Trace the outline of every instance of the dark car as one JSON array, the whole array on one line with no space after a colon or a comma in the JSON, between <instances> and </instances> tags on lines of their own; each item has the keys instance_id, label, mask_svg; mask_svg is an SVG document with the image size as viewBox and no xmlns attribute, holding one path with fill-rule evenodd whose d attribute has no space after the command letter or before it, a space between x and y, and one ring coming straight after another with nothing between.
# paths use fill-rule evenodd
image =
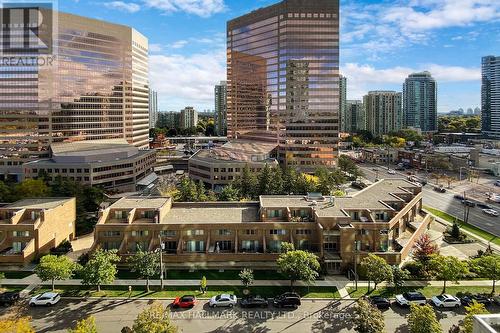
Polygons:
<instances>
[{"instance_id":1,"label":"dark car","mask_svg":"<svg viewBox=\"0 0 500 333\"><path fill-rule=\"evenodd\" d=\"M463 204L469 207L475 207L476 205L475 203L469 200L462 200L462 204Z\"/></svg>"},{"instance_id":2,"label":"dark car","mask_svg":"<svg viewBox=\"0 0 500 333\"><path fill-rule=\"evenodd\" d=\"M477 203L477 207L478 207L482 209L492 209L494 208L490 205L483 203Z\"/></svg>"},{"instance_id":3,"label":"dark car","mask_svg":"<svg viewBox=\"0 0 500 333\"><path fill-rule=\"evenodd\" d=\"M436 187L432 188L434 189L434 191L441 193L445 193L446 191L447 190L443 187L434 186Z\"/></svg>"},{"instance_id":4,"label":"dark car","mask_svg":"<svg viewBox=\"0 0 500 333\"><path fill-rule=\"evenodd\" d=\"M240 306L243 308L253 308L260 307L264 308L268 306L268 300L260 296L250 296L240 300Z\"/></svg>"},{"instance_id":5,"label":"dark car","mask_svg":"<svg viewBox=\"0 0 500 333\"><path fill-rule=\"evenodd\" d=\"M364 183L359 181L355 181L351 183L351 185L353 188L362 189L366 188L368 186Z\"/></svg>"},{"instance_id":6,"label":"dark car","mask_svg":"<svg viewBox=\"0 0 500 333\"><path fill-rule=\"evenodd\" d=\"M4 306L8 306L12 305L18 301L20 297L20 296L19 292L5 292L1 294L0 295L0 304Z\"/></svg>"},{"instance_id":7,"label":"dark car","mask_svg":"<svg viewBox=\"0 0 500 333\"><path fill-rule=\"evenodd\" d=\"M185 295L181 297L176 297L173 302L172 305L173 308L193 308L196 302L196 297L193 295Z\"/></svg>"},{"instance_id":8,"label":"dark car","mask_svg":"<svg viewBox=\"0 0 500 333\"><path fill-rule=\"evenodd\" d=\"M474 301L483 305L488 306L492 304L492 299L484 295L478 294L470 294L460 297L460 302L461 300L462 305L467 306L471 304Z\"/></svg>"},{"instance_id":9,"label":"dark car","mask_svg":"<svg viewBox=\"0 0 500 333\"><path fill-rule=\"evenodd\" d=\"M369 299L370 303L375 306L379 309L386 309L390 308L391 304L389 300L386 298L379 296L371 296Z\"/></svg>"},{"instance_id":10,"label":"dark car","mask_svg":"<svg viewBox=\"0 0 500 333\"><path fill-rule=\"evenodd\" d=\"M460 195L456 194L458 195L454 195L454 198L460 200L464 200L464 197Z\"/></svg>"},{"instance_id":11,"label":"dark car","mask_svg":"<svg viewBox=\"0 0 500 333\"><path fill-rule=\"evenodd\" d=\"M273 301L273 305L277 307L295 307L295 308L301 305L301 303L300 296L297 294L292 292L288 292L276 297L275 297Z\"/></svg>"}]
</instances>

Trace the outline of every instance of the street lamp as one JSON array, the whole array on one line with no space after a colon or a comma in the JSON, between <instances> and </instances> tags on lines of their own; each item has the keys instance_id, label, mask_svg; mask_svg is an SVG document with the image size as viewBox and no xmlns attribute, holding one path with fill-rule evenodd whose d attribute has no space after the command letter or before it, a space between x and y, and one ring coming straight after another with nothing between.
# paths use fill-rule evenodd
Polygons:
<instances>
[{"instance_id":1,"label":"street lamp","mask_svg":"<svg viewBox=\"0 0 500 333\"><path fill-rule=\"evenodd\" d=\"M358 282L357 265L358 248L357 243L358 245L357 241L354 241L354 266L355 284L355 290L359 289L358 288Z\"/></svg>"},{"instance_id":2,"label":"street lamp","mask_svg":"<svg viewBox=\"0 0 500 333\"><path fill-rule=\"evenodd\" d=\"M164 245L162 241L161 235L161 231L158 236L160 245L159 250L158 248L160 255L160 281L161 291L163 288L164 284L164 280L163 261L163 251L165 246Z\"/></svg>"}]
</instances>

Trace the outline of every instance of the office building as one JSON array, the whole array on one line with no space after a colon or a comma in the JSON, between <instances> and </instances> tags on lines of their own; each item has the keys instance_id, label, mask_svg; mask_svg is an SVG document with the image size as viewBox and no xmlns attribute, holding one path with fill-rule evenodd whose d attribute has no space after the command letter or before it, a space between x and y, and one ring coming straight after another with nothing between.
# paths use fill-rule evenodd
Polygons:
<instances>
[{"instance_id":1,"label":"office building","mask_svg":"<svg viewBox=\"0 0 500 333\"><path fill-rule=\"evenodd\" d=\"M0 244L0 265L25 265L45 254L49 253L51 249L56 247L65 240L72 240L75 235L76 209L76 198L34 198L32 199L23 199L14 203L0 207L0 237L2 241Z\"/></svg>"},{"instance_id":2,"label":"office building","mask_svg":"<svg viewBox=\"0 0 500 333\"><path fill-rule=\"evenodd\" d=\"M351 126L352 121L350 116L347 111L347 79L344 75L340 75L339 80L339 97L340 119L340 131L348 133Z\"/></svg>"},{"instance_id":3,"label":"office building","mask_svg":"<svg viewBox=\"0 0 500 333\"><path fill-rule=\"evenodd\" d=\"M277 4L262 8L227 22L227 45L228 113L227 117L228 135L230 139L245 139L278 143L278 159L281 164L295 166L304 171L314 171L317 166L333 166L337 155L339 136L339 4L337 0L286 0Z\"/></svg>"},{"instance_id":4,"label":"office building","mask_svg":"<svg viewBox=\"0 0 500 333\"><path fill-rule=\"evenodd\" d=\"M158 120L158 111L157 96L157 92L153 90L150 89L149 94L149 124L150 128L155 128Z\"/></svg>"},{"instance_id":5,"label":"office building","mask_svg":"<svg viewBox=\"0 0 500 333\"><path fill-rule=\"evenodd\" d=\"M423 132L435 132L438 130L437 125L437 84L435 80L427 70L423 72L410 74L403 85L403 103L404 127L419 129ZM472 114L472 109L470 109L470 113Z\"/></svg>"},{"instance_id":6,"label":"office building","mask_svg":"<svg viewBox=\"0 0 500 333\"><path fill-rule=\"evenodd\" d=\"M372 133L374 137L380 137L383 135L399 131L402 127L402 94L394 91L371 91L366 95L364 97L364 105L366 112L366 129Z\"/></svg>"},{"instance_id":7,"label":"office building","mask_svg":"<svg viewBox=\"0 0 500 333\"><path fill-rule=\"evenodd\" d=\"M1 67L0 104L0 177L8 177L18 180L22 174L22 164L26 162L49 157L49 147L52 143L91 140L122 138L137 147L148 147L149 126L148 39L132 28L99 20L58 12L50 12L57 16L57 28L52 40L57 47L51 63L47 62L44 66L32 65L12 67L6 66ZM8 54L10 59L24 55ZM23 9L27 18L28 9Z\"/></svg>"},{"instance_id":8,"label":"office building","mask_svg":"<svg viewBox=\"0 0 500 333\"><path fill-rule=\"evenodd\" d=\"M426 230L432 218L422 210L422 196L421 187L402 179L382 180L351 196L341 197L330 197L319 194L279 196L261 196L257 202L223 202L177 203L166 197L130 197L121 199L99 213L99 219L95 229L92 251L98 248L118 250L119 255L125 259L140 250L154 251L162 245L164 262L171 268L188 268L201 267L221 269L235 268L276 269L276 262L283 242L293 243L296 248L310 251L319 256L325 270L331 273L338 273L352 266L355 260L359 262L369 254L375 254L387 260L389 264L399 264L407 258L415 242Z\"/></svg>"},{"instance_id":9,"label":"office building","mask_svg":"<svg viewBox=\"0 0 500 333\"><path fill-rule=\"evenodd\" d=\"M187 107L180 111L179 125L180 123L180 129L188 129L194 127L196 127L198 122L198 112L192 107Z\"/></svg>"},{"instance_id":10,"label":"office building","mask_svg":"<svg viewBox=\"0 0 500 333\"><path fill-rule=\"evenodd\" d=\"M346 121L347 123L346 132L351 133L358 133L359 131L366 130L366 114L364 106L362 100L346 100Z\"/></svg>"},{"instance_id":11,"label":"office building","mask_svg":"<svg viewBox=\"0 0 500 333\"><path fill-rule=\"evenodd\" d=\"M489 138L500 139L500 56L487 56L482 58L482 74L481 97L481 108L482 134Z\"/></svg>"},{"instance_id":12,"label":"office building","mask_svg":"<svg viewBox=\"0 0 500 333\"><path fill-rule=\"evenodd\" d=\"M215 112L214 117L215 127L215 131L218 136L223 136L227 135L227 81L221 81L219 85L216 85L214 90L215 102Z\"/></svg>"},{"instance_id":13,"label":"office building","mask_svg":"<svg viewBox=\"0 0 500 333\"><path fill-rule=\"evenodd\" d=\"M179 128L180 126L180 112L170 111L163 111L158 113L158 117L157 126L160 128Z\"/></svg>"}]
</instances>

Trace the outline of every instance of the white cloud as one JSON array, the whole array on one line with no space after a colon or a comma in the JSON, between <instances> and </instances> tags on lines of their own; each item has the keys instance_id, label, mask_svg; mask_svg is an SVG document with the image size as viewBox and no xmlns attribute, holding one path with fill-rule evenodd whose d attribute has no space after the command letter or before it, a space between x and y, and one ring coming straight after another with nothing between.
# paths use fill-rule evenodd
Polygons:
<instances>
[{"instance_id":1,"label":"white cloud","mask_svg":"<svg viewBox=\"0 0 500 333\"><path fill-rule=\"evenodd\" d=\"M129 13L133 13L138 12L141 8L139 4L133 3L128 3L121 1L110 1L112 2L108 2L104 3L104 6L110 9L114 9L127 12Z\"/></svg>"},{"instance_id":2,"label":"white cloud","mask_svg":"<svg viewBox=\"0 0 500 333\"><path fill-rule=\"evenodd\" d=\"M224 11L226 7L223 0L143 0L147 6L158 9L167 13L183 11L187 13L197 15L201 17L208 17L220 12Z\"/></svg>"},{"instance_id":3,"label":"white cloud","mask_svg":"<svg viewBox=\"0 0 500 333\"><path fill-rule=\"evenodd\" d=\"M153 53L157 53L162 51L163 50L163 46L161 44L153 43L151 44L149 44L149 51Z\"/></svg>"},{"instance_id":4,"label":"white cloud","mask_svg":"<svg viewBox=\"0 0 500 333\"><path fill-rule=\"evenodd\" d=\"M179 40L169 45L170 48L175 49L180 49L187 45L188 43L188 41L186 40Z\"/></svg>"}]
</instances>

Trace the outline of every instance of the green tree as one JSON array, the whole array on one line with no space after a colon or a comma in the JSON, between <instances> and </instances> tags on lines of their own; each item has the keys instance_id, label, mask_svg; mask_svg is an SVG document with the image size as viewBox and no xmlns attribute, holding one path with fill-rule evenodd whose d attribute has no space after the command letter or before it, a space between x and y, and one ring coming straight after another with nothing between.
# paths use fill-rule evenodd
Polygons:
<instances>
[{"instance_id":1,"label":"green tree","mask_svg":"<svg viewBox=\"0 0 500 333\"><path fill-rule=\"evenodd\" d=\"M8 202L13 201L12 198L12 187L8 185L1 181L0 182L0 202Z\"/></svg>"},{"instance_id":2,"label":"green tree","mask_svg":"<svg viewBox=\"0 0 500 333\"><path fill-rule=\"evenodd\" d=\"M473 317L476 315L487 314L490 312L485 308L484 304L478 303L474 300L470 305L466 306L465 305L466 315L461 323L462 329L462 333L472 333L473 331Z\"/></svg>"},{"instance_id":3,"label":"green tree","mask_svg":"<svg viewBox=\"0 0 500 333\"><path fill-rule=\"evenodd\" d=\"M207 192L204 184L202 180L199 180L196 187L196 196L195 201L198 202L204 202L209 201L209 197L206 192Z\"/></svg>"},{"instance_id":4,"label":"green tree","mask_svg":"<svg viewBox=\"0 0 500 333\"><path fill-rule=\"evenodd\" d=\"M492 294L495 294L495 289L496 281L500 279L500 255L496 254L491 254L485 255L479 257L472 260L471 264L473 269L480 277L490 279L492 280Z\"/></svg>"},{"instance_id":5,"label":"green tree","mask_svg":"<svg viewBox=\"0 0 500 333\"><path fill-rule=\"evenodd\" d=\"M207 288L207 280L205 276L202 276L201 280L200 281L200 289L203 294L206 292Z\"/></svg>"},{"instance_id":6,"label":"green tree","mask_svg":"<svg viewBox=\"0 0 500 333\"><path fill-rule=\"evenodd\" d=\"M49 254L42 257L39 263L35 269L35 274L43 281L51 281L52 290L55 290L55 280L65 280L70 278L73 274L78 265L71 261L72 260L65 256L58 256Z\"/></svg>"},{"instance_id":7,"label":"green tree","mask_svg":"<svg viewBox=\"0 0 500 333\"><path fill-rule=\"evenodd\" d=\"M249 166L247 165L246 164L242 171L241 178L236 181L235 184L242 196L242 197L247 198L253 198L256 189L257 183L256 177L255 176L250 170Z\"/></svg>"},{"instance_id":8,"label":"green tree","mask_svg":"<svg viewBox=\"0 0 500 333\"><path fill-rule=\"evenodd\" d=\"M3 279L5 279L5 274L2 272L0 272L0 289L2 284Z\"/></svg>"},{"instance_id":9,"label":"green tree","mask_svg":"<svg viewBox=\"0 0 500 333\"><path fill-rule=\"evenodd\" d=\"M385 333L385 324L383 315L381 311L372 305L367 301L363 299L359 299L354 308L354 326L355 324L354 331L361 333Z\"/></svg>"},{"instance_id":10,"label":"green tree","mask_svg":"<svg viewBox=\"0 0 500 333\"><path fill-rule=\"evenodd\" d=\"M128 262L129 262L131 266L131 270L138 273L140 277L146 279L146 283L147 291L150 292L150 279L159 274L160 272L160 252L146 252L140 251L128 258Z\"/></svg>"},{"instance_id":11,"label":"green tree","mask_svg":"<svg viewBox=\"0 0 500 333\"><path fill-rule=\"evenodd\" d=\"M22 198L39 197L51 197L51 189L47 186L43 180L39 179L26 179L18 184L14 186L15 198L12 200L17 200Z\"/></svg>"},{"instance_id":12,"label":"green tree","mask_svg":"<svg viewBox=\"0 0 500 333\"><path fill-rule=\"evenodd\" d=\"M281 167L277 166L271 169L271 187L270 194L275 195L280 195L285 194L284 192L284 188L283 171Z\"/></svg>"},{"instance_id":13,"label":"green tree","mask_svg":"<svg viewBox=\"0 0 500 333\"><path fill-rule=\"evenodd\" d=\"M78 321L75 328L74 329L70 329L69 328L68 333L98 333L95 321L95 318L92 316L90 316L86 318Z\"/></svg>"},{"instance_id":14,"label":"green tree","mask_svg":"<svg viewBox=\"0 0 500 333\"><path fill-rule=\"evenodd\" d=\"M239 277L243 285L247 288L252 284L253 284L254 279L253 270L245 268L239 273Z\"/></svg>"},{"instance_id":15,"label":"green tree","mask_svg":"<svg viewBox=\"0 0 500 333\"><path fill-rule=\"evenodd\" d=\"M317 186L313 179L307 175L302 173L297 176L296 182L294 188L295 189L294 194L306 194L309 192L314 192L317 190Z\"/></svg>"},{"instance_id":16,"label":"green tree","mask_svg":"<svg viewBox=\"0 0 500 333\"><path fill-rule=\"evenodd\" d=\"M394 265L391 267L392 271L392 283L393 283L396 290L398 290L404 285L405 281L409 279L410 277L410 273L408 270L400 268L398 265Z\"/></svg>"},{"instance_id":17,"label":"green tree","mask_svg":"<svg viewBox=\"0 0 500 333\"><path fill-rule=\"evenodd\" d=\"M446 291L446 281L454 281L456 282L468 274L468 265L464 262L457 258L452 256L444 256L437 254L432 256L429 264L432 269L434 274L438 280L443 280L443 293L447 292Z\"/></svg>"},{"instance_id":18,"label":"green tree","mask_svg":"<svg viewBox=\"0 0 500 333\"><path fill-rule=\"evenodd\" d=\"M224 186L222 190L219 195L219 201L239 201L240 199L240 193L238 189L232 184L231 184Z\"/></svg>"},{"instance_id":19,"label":"green tree","mask_svg":"<svg viewBox=\"0 0 500 333\"><path fill-rule=\"evenodd\" d=\"M277 260L277 264L283 274L287 276L290 281L290 286L293 288L294 281L303 281L307 283L314 282L319 275L318 273L320 266L317 256L309 252L301 250L291 250L280 254Z\"/></svg>"},{"instance_id":20,"label":"green tree","mask_svg":"<svg viewBox=\"0 0 500 333\"><path fill-rule=\"evenodd\" d=\"M371 254L367 254L369 255L362 260L361 265L365 270L367 279L374 282L374 289L376 289L378 284L384 281L393 281L392 269L390 265L386 261L386 260L378 256Z\"/></svg>"},{"instance_id":21,"label":"green tree","mask_svg":"<svg viewBox=\"0 0 500 333\"><path fill-rule=\"evenodd\" d=\"M120 261L120 258L116 250L105 251L107 250L98 249L98 250L91 254L89 260L81 270L82 278L82 285L91 285L96 286L98 291L100 292L102 284L111 284L115 279L117 271L116 263Z\"/></svg>"},{"instance_id":22,"label":"green tree","mask_svg":"<svg viewBox=\"0 0 500 333\"><path fill-rule=\"evenodd\" d=\"M283 194L286 194L297 193L296 187L297 179L298 176L296 170L293 168L288 166L284 168L283 173Z\"/></svg>"},{"instance_id":23,"label":"green tree","mask_svg":"<svg viewBox=\"0 0 500 333\"><path fill-rule=\"evenodd\" d=\"M142 311L137 317L134 321L132 329L133 333L177 333L178 329L171 321L170 316L170 312L168 306L165 306L158 302L154 302L153 304Z\"/></svg>"},{"instance_id":24,"label":"green tree","mask_svg":"<svg viewBox=\"0 0 500 333\"><path fill-rule=\"evenodd\" d=\"M436 317L436 315L433 308L429 304L424 305L410 304L410 313L408 317L408 324L410 333L442 333L442 329L440 324Z\"/></svg>"},{"instance_id":25,"label":"green tree","mask_svg":"<svg viewBox=\"0 0 500 333\"><path fill-rule=\"evenodd\" d=\"M198 189L195 182L192 180L188 178L183 178L180 183L179 188L178 197L177 195L177 200L181 202L194 202L198 201Z\"/></svg>"},{"instance_id":26,"label":"green tree","mask_svg":"<svg viewBox=\"0 0 500 333\"><path fill-rule=\"evenodd\" d=\"M264 168L260 172L257 177L258 183L258 191L257 195L267 195L272 194L272 171L268 164L265 164Z\"/></svg>"}]
</instances>

